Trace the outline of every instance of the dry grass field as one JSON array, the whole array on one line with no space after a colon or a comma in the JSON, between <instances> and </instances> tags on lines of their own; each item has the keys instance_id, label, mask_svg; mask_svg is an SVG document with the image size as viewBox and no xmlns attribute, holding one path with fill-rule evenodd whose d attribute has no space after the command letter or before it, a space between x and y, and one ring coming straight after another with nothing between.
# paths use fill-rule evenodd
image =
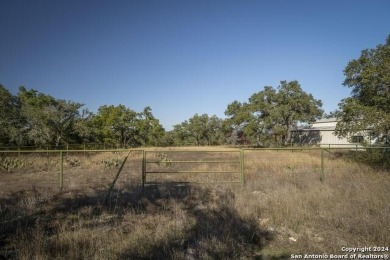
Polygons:
<instances>
[{"instance_id":1,"label":"dry grass field","mask_svg":"<svg viewBox=\"0 0 390 260\"><path fill-rule=\"evenodd\" d=\"M81 152L64 154L64 172L63 191L59 192L59 154L1 154L0 187L0 259L290 259L292 254L345 254L341 247L390 246L390 209L389 200L390 174L388 170L354 160L336 153L326 153L324 157L325 179L320 182L321 166L320 150L245 150L245 184L240 184L239 152L226 152L234 149L227 148L182 148L147 149L147 167L147 172L162 172L146 174L146 182L153 184L142 187L142 151L131 152L109 196L108 190L128 152ZM223 149L223 152L210 152Z\"/></svg>"}]
</instances>

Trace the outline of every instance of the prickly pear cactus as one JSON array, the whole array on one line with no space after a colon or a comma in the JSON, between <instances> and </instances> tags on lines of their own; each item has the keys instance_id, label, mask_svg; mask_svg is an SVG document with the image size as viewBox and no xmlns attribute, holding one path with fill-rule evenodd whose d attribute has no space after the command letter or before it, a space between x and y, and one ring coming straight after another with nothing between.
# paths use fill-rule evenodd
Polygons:
<instances>
[{"instance_id":1,"label":"prickly pear cactus","mask_svg":"<svg viewBox=\"0 0 390 260\"><path fill-rule=\"evenodd\" d=\"M157 163L159 166L168 168L172 166L172 162L171 161L173 160L168 159L168 155L166 154L160 153L155 155L157 160Z\"/></svg>"},{"instance_id":2,"label":"prickly pear cactus","mask_svg":"<svg viewBox=\"0 0 390 260\"><path fill-rule=\"evenodd\" d=\"M8 172L11 172L13 168L14 169L19 168L24 166L24 163L20 160L16 158L4 157L5 158L0 158L0 169L5 170Z\"/></svg>"},{"instance_id":3,"label":"prickly pear cactus","mask_svg":"<svg viewBox=\"0 0 390 260\"><path fill-rule=\"evenodd\" d=\"M103 160L102 163L104 165L104 169L108 169L115 168L119 167L122 163L122 160L118 159L109 159L107 160Z\"/></svg>"}]
</instances>

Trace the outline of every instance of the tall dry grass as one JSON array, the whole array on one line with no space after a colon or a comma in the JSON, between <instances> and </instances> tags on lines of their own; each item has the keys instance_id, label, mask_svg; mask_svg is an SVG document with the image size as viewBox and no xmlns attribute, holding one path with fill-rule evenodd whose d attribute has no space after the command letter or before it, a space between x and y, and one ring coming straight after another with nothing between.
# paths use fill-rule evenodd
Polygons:
<instances>
[{"instance_id":1,"label":"tall dry grass","mask_svg":"<svg viewBox=\"0 0 390 260\"><path fill-rule=\"evenodd\" d=\"M123 154L96 154L84 157L73 157L81 161L78 166L66 167L67 185L73 179L74 184L61 193L51 190L23 185L14 187L0 197L0 257L15 259L288 259L291 254L342 254L341 247L388 246L390 242L390 212L388 188L390 184L389 172L333 154L325 154L325 180L320 182L321 160L320 151L287 151L256 150L245 152L246 185L213 183L198 185L191 183L199 177L170 174L159 176L158 185L146 186L143 190L140 185L141 154L134 154L129 159L107 204L104 203L109 185L118 168L105 169L101 161L123 159ZM199 171L212 169L223 171L233 166L198 164L186 166ZM38 173L8 173L0 173L0 181L4 181L4 176L17 175L21 184L25 175L43 180L46 176ZM181 152L165 156L167 160L197 159L201 155ZM210 154L201 160L229 159L226 154ZM208 174L211 181L227 179L232 180L230 176ZM164 163L159 169L164 171L168 169L185 170L185 165L167 167ZM176 184L177 179L184 183Z\"/></svg>"},{"instance_id":2,"label":"tall dry grass","mask_svg":"<svg viewBox=\"0 0 390 260\"><path fill-rule=\"evenodd\" d=\"M388 188L390 184L389 172L374 170L366 165L331 157L325 158L325 180L321 183L319 179L321 168L321 161L318 152L297 153L276 151L254 151L247 154L248 183L245 192L245 201L250 202L244 208L257 208L262 222L277 234L277 243L271 243L265 251L271 254L310 253L341 253L341 246L357 247L378 245L385 246L390 244L390 221L390 212Z\"/></svg>"}]
</instances>

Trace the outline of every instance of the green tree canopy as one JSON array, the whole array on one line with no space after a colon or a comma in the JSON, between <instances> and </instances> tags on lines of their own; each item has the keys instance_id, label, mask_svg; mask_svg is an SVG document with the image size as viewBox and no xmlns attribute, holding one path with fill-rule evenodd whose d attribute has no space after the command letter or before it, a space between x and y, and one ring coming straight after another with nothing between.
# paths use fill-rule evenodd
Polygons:
<instances>
[{"instance_id":1,"label":"green tree canopy","mask_svg":"<svg viewBox=\"0 0 390 260\"><path fill-rule=\"evenodd\" d=\"M210 117L206 114L199 115L195 114L194 116L178 125L174 126L173 134L174 138L176 144L191 144L195 143L197 145L212 145L221 144L223 141L223 136L222 132L223 120L214 115Z\"/></svg>"},{"instance_id":2,"label":"green tree canopy","mask_svg":"<svg viewBox=\"0 0 390 260\"><path fill-rule=\"evenodd\" d=\"M25 87L20 87L19 92L17 96L21 106L21 117L25 124L24 128L29 139L36 145L53 144L57 146L59 145L61 141L68 142L73 142L72 137L74 133L74 123L80 117L79 109L84 105L79 103L57 99L51 96L39 92L33 89L27 91Z\"/></svg>"},{"instance_id":3,"label":"green tree canopy","mask_svg":"<svg viewBox=\"0 0 390 260\"><path fill-rule=\"evenodd\" d=\"M116 144L122 147L131 146L156 146L160 145L165 134L165 130L159 122L160 121L153 116L151 107L145 107L142 112L138 113L123 105L113 106L114 105L108 106L104 105L99 108L96 117L94 117L95 127L100 133L100 138L105 142Z\"/></svg>"},{"instance_id":4,"label":"green tree canopy","mask_svg":"<svg viewBox=\"0 0 390 260\"><path fill-rule=\"evenodd\" d=\"M104 142L118 144L123 147L128 145L135 146L137 141L134 138L135 134L135 130L136 120L137 113L121 104L117 106L109 105L111 106L104 105L98 108L98 112L95 118L95 127L100 130L100 135Z\"/></svg>"},{"instance_id":5,"label":"green tree canopy","mask_svg":"<svg viewBox=\"0 0 390 260\"><path fill-rule=\"evenodd\" d=\"M118 147L135 146L155 146L172 144L172 135L166 135L165 130L158 119L154 117L150 107L145 107L143 111L138 113L122 105L102 105L96 114L82 108L84 104L58 99L33 89L29 90L21 86L16 96L12 95L6 88L0 85L0 146L17 145L53 145L58 146L65 143L78 143L101 142L110 143Z\"/></svg>"},{"instance_id":6,"label":"green tree canopy","mask_svg":"<svg viewBox=\"0 0 390 260\"><path fill-rule=\"evenodd\" d=\"M18 145L22 145L24 140L21 134L21 129L23 125L20 113L20 105L17 98L10 93L4 86L0 85L0 142L1 146L12 144L14 143Z\"/></svg>"},{"instance_id":7,"label":"green tree canopy","mask_svg":"<svg viewBox=\"0 0 390 260\"><path fill-rule=\"evenodd\" d=\"M226 119L244 132L249 140L254 144L259 145L267 145L272 139L276 142L285 145L290 141L290 132L298 122L311 122L320 117L323 113L321 101L316 99L310 94L303 91L298 81L282 81L276 90L270 86L265 86L263 90L254 94L249 98L249 102L242 104L236 101L228 105L228 107L225 113L230 118Z\"/></svg>"},{"instance_id":8,"label":"green tree canopy","mask_svg":"<svg viewBox=\"0 0 390 260\"><path fill-rule=\"evenodd\" d=\"M89 109L83 109L82 111L81 109L80 117L76 120L74 124L75 140L78 143L94 143L99 142L100 135L100 131L101 130L96 127L96 115L88 110Z\"/></svg>"},{"instance_id":9,"label":"green tree canopy","mask_svg":"<svg viewBox=\"0 0 390 260\"><path fill-rule=\"evenodd\" d=\"M372 133L375 137L382 137L390 134L390 34L384 44L379 44L375 49L366 49L362 51L360 57L349 62L344 71L345 78L343 85L352 89L350 97L343 99L339 105L340 111L337 116L341 119L336 128L337 134L344 137L370 129Z\"/></svg>"},{"instance_id":10,"label":"green tree canopy","mask_svg":"<svg viewBox=\"0 0 390 260\"><path fill-rule=\"evenodd\" d=\"M159 122L159 120L154 117L152 113L152 109L148 106L144 108L143 112L139 113L137 118L135 127L136 131L136 138L140 145L145 146L160 146L163 142L163 138L165 134L165 130Z\"/></svg>"}]
</instances>

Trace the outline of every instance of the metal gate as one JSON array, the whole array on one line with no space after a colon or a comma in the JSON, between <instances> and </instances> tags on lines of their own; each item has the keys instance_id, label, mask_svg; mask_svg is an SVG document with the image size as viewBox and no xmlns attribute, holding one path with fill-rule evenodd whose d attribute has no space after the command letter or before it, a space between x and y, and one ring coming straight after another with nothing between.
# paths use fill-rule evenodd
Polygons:
<instances>
[{"instance_id":1,"label":"metal gate","mask_svg":"<svg viewBox=\"0 0 390 260\"><path fill-rule=\"evenodd\" d=\"M169 182L178 183L182 182L189 183L244 183L244 155L243 150L143 150L142 158L142 186L164 182Z\"/></svg>"}]
</instances>

